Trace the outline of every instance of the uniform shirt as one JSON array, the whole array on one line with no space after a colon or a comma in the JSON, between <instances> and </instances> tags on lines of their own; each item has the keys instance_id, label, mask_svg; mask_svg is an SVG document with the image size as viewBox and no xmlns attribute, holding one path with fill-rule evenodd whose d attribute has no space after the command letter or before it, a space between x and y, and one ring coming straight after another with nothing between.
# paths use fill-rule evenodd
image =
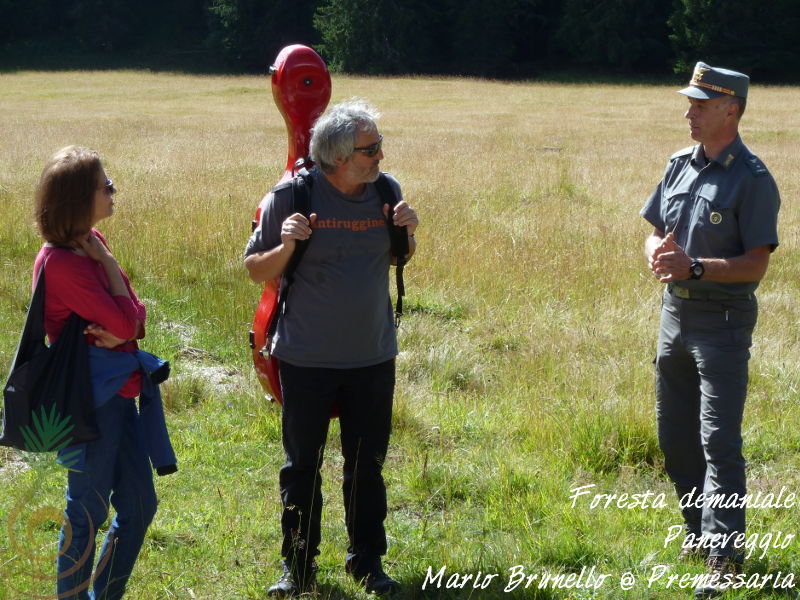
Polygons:
<instances>
[{"instance_id":1,"label":"uniform shirt","mask_svg":"<svg viewBox=\"0 0 800 600\"><path fill-rule=\"evenodd\" d=\"M339 192L317 168L310 170L313 178L309 201L309 214L316 213L317 219L307 248L294 274L294 281L287 295L285 313L280 315L271 353L279 359L299 367L354 368L375 365L395 357L398 351L389 292L390 240L379 194L374 184L368 184L361 196L350 196ZM292 214L291 189L288 193L268 194L263 205L260 222L246 246L245 256L274 248L281 243L280 232L283 221ZM389 177L397 195L401 199L399 184Z\"/></svg>"},{"instance_id":2,"label":"uniform shirt","mask_svg":"<svg viewBox=\"0 0 800 600\"><path fill-rule=\"evenodd\" d=\"M664 177L639 213L657 229L666 234L673 231L676 241L690 257L707 258L729 258L741 255L754 248L767 245L773 250L778 246L777 217L780 205L780 198L774 179L760 160L750 152L738 136L715 160L707 161L702 144L679 151L670 158ZM718 283L701 279L678 281L675 285L698 291L728 294L732 296L746 296L756 289L759 282Z\"/></svg>"}]
</instances>

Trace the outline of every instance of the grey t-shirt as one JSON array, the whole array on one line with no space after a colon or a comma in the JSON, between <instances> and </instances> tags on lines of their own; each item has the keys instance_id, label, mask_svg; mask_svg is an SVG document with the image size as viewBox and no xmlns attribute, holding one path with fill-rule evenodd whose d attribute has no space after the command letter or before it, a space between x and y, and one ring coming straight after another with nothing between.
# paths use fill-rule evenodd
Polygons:
<instances>
[{"instance_id":1,"label":"grey t-shirt","mask_svg":"<svg viewBox=\"0 0 800 600\"><path fill-rule=\"evenodd\" d=\"M657 229L665 233L674 232L676 242L690 257L707 258L729 258L740 255L754 248L768 245L774 250L778 245L777 222L780 200L777 187L770 173L760 160L750 152L738 136L715 160L707 160L700 145L682 150L671 157L663 179L643 207L640 214ZM676 285L694 290L742 296L754 292L759 282L719 283L701 279L678 281Z\"/></svg>"},{"instance_id":2,"label":"grey t-shirt","mask_svg":"<svg viewBox=\"0 0 800 600\"><path fill-rule=\"evenodd\" d=\"M316 213L317 217L307 249L294 274L294 281L288 293L285 313L280 317L271 352L279 359L300 367L353 368L375 365L397 356L397 344L389 293L390 241L379 195L374 185L368 183L362 196L349 196L341 193L329 183L320 170L311 169L313 181L309 201L309 214ZM283 221L292 214L291 189L268 195L263 203L260 221L245 250L245 256L276 247L281 243L280 232ZM389 176L398 198L401 198L399 183Z\"/></svg>"}]
</instances>

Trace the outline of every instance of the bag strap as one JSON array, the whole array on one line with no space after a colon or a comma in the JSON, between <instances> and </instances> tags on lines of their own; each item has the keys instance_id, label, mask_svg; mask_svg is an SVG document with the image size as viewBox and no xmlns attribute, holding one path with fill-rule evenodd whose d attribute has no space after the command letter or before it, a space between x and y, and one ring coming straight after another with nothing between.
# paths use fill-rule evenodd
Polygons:
<instances>
[{"instance_id":1,"label":"bag strap","mask_svg":"<svg viewBox=\"0 0 800 600\"><path fill-rule=\"evenodd\" d=\"M286 312L286 300L288 296L288 292L294 281L294 274L306 250L310 240L296 240L295 248L282 275L276 309L271 320L267 334L268 343L273 337L277 329L278 319ZM300 167L297 174L291 181L292 205L291 214L299 213L309 219L310 191L314 181L305 167Z\"/></svg>"},{"instance_id":2,"label":"bag strap","mask_svg":"<svg viewBox=\"0 0 800 600\"><path fill-rule=\"evenodd\" d=\"M41 265L30 304L28 308L25 321L14 359L11 364L11 372L30 359L36 352L39 347L45 346L45 340L46 334L44 325L45 271L46 257Z\"/></svg>"},{"instance_id":3,"label":"bag strap","mask_svg":"<svg viewBox=\"0 0 800 600\"><path fill-rule=\"evenodd\" d=\"M390 215L386 220L389 232L391 245L391 254L396 260L396 277L397 299L395 309L395 328L399 327L400 320L403 315L403 298L405 294L403 275L404 267L407 261L406 256L409 252L408 234L406 226L399 227L394 224ZM399 201L394 189L385 173L381 172L375 182L382 204L388 204L390 208L389 214L391 215L394 208Z\"/></svg>"},{"instance_id":4,"label":"bag strap","mask_svg":"<svg viewBox=\"0 0 800 600\"><path fill-rule=\"evenodd\" d=\"M403 315L403 299L405 292L403 273L409 248L407 228L395 226L391 218L387 218L386 221L389 232L392 256L396 259L396 277L397 299L395 307L395 328L399 327L400 320ZM286 311L286 303L288 292L294 281L294 274L308 246L310 239L295 242L295 249L282 275L276 309L271 320L267 334L268 347L277 329L278 320ZM310 193L314 180L304 165L308 164L308 159L299 159L295 165L297 175L291 180L292 208L291 214L299 213L309 218ZM399 200L386 174L381 171L375 183L382 204L389 204L391 214Z\"/></svg>"}]
</instances>

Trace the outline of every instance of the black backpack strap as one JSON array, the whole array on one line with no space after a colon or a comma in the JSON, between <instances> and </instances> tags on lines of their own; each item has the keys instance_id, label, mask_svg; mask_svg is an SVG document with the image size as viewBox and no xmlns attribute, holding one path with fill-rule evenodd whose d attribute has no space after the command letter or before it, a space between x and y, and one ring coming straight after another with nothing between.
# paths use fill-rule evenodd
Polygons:
<instances>
[{"instance_id":1,"label":"black backpack strap","mask_svg":"<svg viewBox=\"0 0 800 600\"><path fill-rule=\"evenodd\" d=\"M277 329L278 320L286 311L286 301L289 289L294 281L294 274L306 250L310 240L296 240L295 249L281 277L280 287L276 309L267 332L267 345L269 345ZM298 170L297 174L290 183L277 187L274 191L290 186L292 195L292 209L290 214L300 213L308 219L310 207L310 191L313 184L313 180L309 172L303 167Z\"/></svg>"},{"instance_id":2,"label":"black backpack strap","mask_svg":"<svg viewBox=\"0 0 800 600\"><path fill-rule=\"evenodd\" d=\"M403 272L406 262L406 256L409 252L407 228L394 225L391 215L394 208L399 201L394 189L385 173L381 172L375 182L382 204L388 204L390 208L389 215L386 221L389 232L391 245L391 254L396 260L396 277L397 299L395 310L395 327L399 327L400 320L403 314L403 299L405 292L403 277Z\"/></svg>"}]
</instances>

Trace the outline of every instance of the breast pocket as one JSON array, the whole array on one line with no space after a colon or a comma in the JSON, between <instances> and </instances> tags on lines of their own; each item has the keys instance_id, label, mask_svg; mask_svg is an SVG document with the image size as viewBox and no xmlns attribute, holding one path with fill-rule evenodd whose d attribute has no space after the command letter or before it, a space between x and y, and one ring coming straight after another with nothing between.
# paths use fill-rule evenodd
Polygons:
<instances>
[{"instance_id":1,"label":"breast pocket","mask_svg":"<svg viewBox=\"0 0 800 600\"><path fill-rule=\"evenodd\" d=\"M663 219L666 227L665 233L674 232L679 236L682 229L686 229L688 225L688 218L691 212L689 204L690 198L689 193L676 193L666 197L664 208Z\"/></svg>"},{"instance_id":2,"label":"breast pocket","mask_svg":"<svg viewBox=\"0 0 800 600\"><path fill-rule=\"evenodd\" d=\"M712 246L723 248L727 246L738 238L738 219L730 203L718 199L710 200L701 196L698 200L698 213L696 219L697 227L702 230L704 236Z\"/></svg>"}]
</instances>

